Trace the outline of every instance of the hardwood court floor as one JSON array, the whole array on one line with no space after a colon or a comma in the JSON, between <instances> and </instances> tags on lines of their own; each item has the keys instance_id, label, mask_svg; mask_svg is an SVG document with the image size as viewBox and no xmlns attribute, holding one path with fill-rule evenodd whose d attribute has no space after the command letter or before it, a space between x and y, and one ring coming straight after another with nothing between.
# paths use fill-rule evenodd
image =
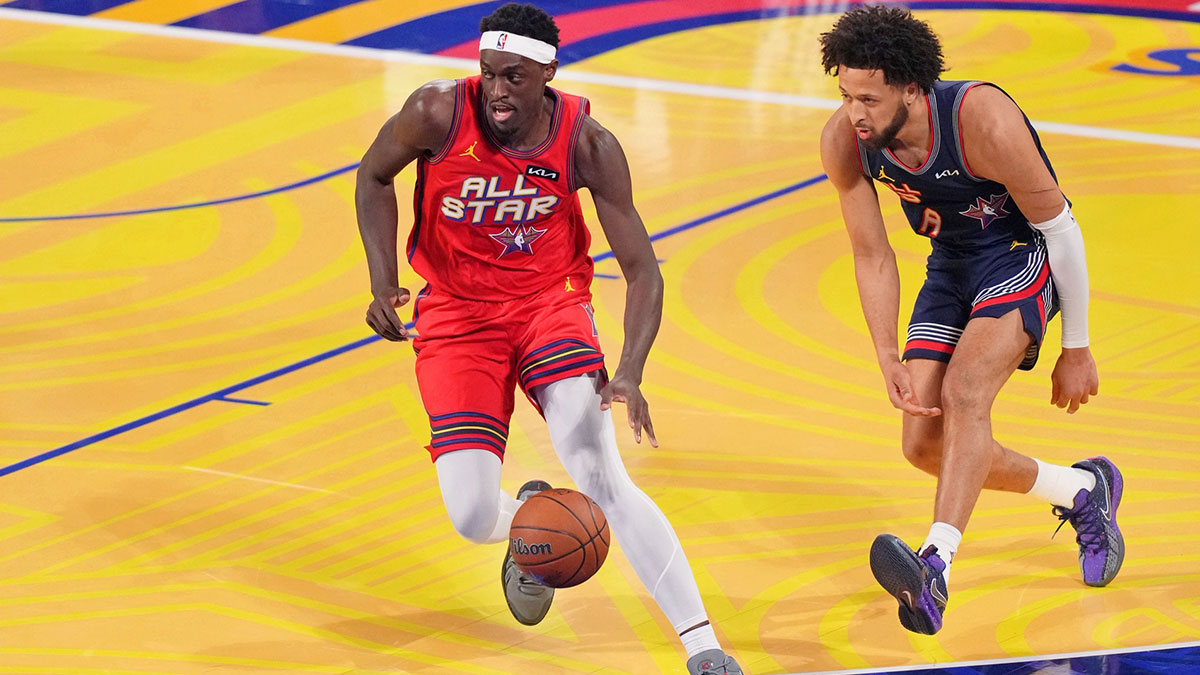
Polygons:
<instances>
[{"instance_id":1,"label":"hardwood court floor","mask_svg":"<svg viewBox=\"0 0 1200 675\"><path fill-rule=\"evenodd\" d=\"M361 319L370 295L353 213L353 167L381 124L421 82L470 74L471 61L269 47L81 25L52 25L7 11L0 19L0 399L0 662L0 673L636 673L679 672L683 652L617 547L594 581L561 594L545 623L524 629L509 617L496 580L502 549L468 545L446 520L424 445L429 431L413 379L411 349L372 340ZM1066 463L1100 453L1115 459L1128 481L1120 515L1129 553L1114 585L1090 590L1079 581L1071 532L1058 534L1048 507L1022 495L984 494L956 562L946 627L936 638L906 634L865 564L871 539L883 530L919 541L930 519L934 481L906 464L898 448L900 420L885 398L855 293L847 238L818 157L817 134L837 100L835 82L820 72L815 42L833 15L779 17L681 29L598 53L566 68L556 85L592 98L594 115L617 134L631 160L637 203L656 244L666 282L666 316L644 380L662 447L655 450L619 436L631 473L674 521L722 640L754 674L864 668L1168 644L1200 639L1200 297L1194 252L1200 244L1200 92L1194 78L1124 72L1114 66L1167 70L1151 51L1200 44L1200 24L1150 17L1001 10L921 10L944 37L950 77L996 80L1034 119L1087 237L1092 289L1092 332L1102 394L1073 418L1048 405L1052 348L1032 373L1015 375L995 406L999 440L1044 460ZM512 424L504 487L535 477L569 485L536 412L521 403ZM883 198L902 270L905 315L921 279L927 243L909 232L893 199ZM624 283L606 276L595 281L597 318L607 354L620 354ZM274 29L283 36L342 43L354 37L343 22ZM620 273L597 235L598 273ZM22 218L146 211L140 214L51 220ZM140 0L125 11L166 11L163 4ZM412 171L398 179L398 194L410 194Z\"/></svg>"}]
</instances>

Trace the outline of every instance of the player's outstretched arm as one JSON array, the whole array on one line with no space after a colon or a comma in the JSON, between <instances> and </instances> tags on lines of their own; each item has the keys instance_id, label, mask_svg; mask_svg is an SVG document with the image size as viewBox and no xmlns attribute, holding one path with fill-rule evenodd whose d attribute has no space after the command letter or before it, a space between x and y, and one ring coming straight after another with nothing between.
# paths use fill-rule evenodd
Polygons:
<instances>
[{"instance_id":1,"label":"player's outstretched arm","mask_svg":"<svg viewBox=\"0 0 1200 675\"><path fill-rule=\"evenodd\" d=\"M839 109L824 127L821 138L821 158L826 172L837 191L845 225L851 241L857 286L863 311L887 388L889 399L895 407L911 415L932 416L940 414L940 409L923 407L914 393L908 368L901 362L898 349L897 329L899 310L899 277L895 254L889 243L874 185L862 172L853 128L844 112Z\"/></svg>"},{"instance_id":2,"label":"player's outstretched arm","mask_svg":"<svg viewBox=\"0 0 1200 675\"><path fill-rule=\"evenodd\" d=\"M1034 227L1045 236L1051 272L1062 310L1063 349L1052 374L1052 403L1072 414L1098 392L1099 380L1095 362L1088 346L1088 275L1082 234L1057 183L1039 153L1019 108L1009 97L994 87L982 86L971 89L964 99L961 113L963 142L968 166L974 174L1005 184L1012 198Z\"/></svg>"},{"instance_id":3,"label":"player's outstretched arm","mask_svg":"<svg viewBox=\"0 0 1200 675\"><path fill-rule=\"evenodd\" d=\"M373 299L367 310L366 321L377 334L393 342L407 339L408 333L395 310L410 300L409 290L398 287L397 232L399 219L393 177L423 153L435 154L446 141L453 113L455 83L451 81L434 81L416 90L397 113L386 122L362 159L357 175L355 198L358 224L368 262Z\"/></svg>"},{"instance_id":4,"label":"player's outstretched arm","mask_svg":"<svg viewBox=\"0 0 1200 675\"><path fill-rule=\"evenodd\" d=\"M643 428L652 446L658 447L646 401L639 390L645 362L660 325L662 312L663 282L654 251L645 227L633 204L630 172L625 154L615 136L592 118L586 117L575 153L576 181L579 187L588 187L594 201L601 226L627 283L626 304L624 318L624 345L617 369L612 379L602 392L602 407L607 409L613 400L626 403L629 426L634 430L635 441L641 443Z\"/></svg>"}]
</instances>

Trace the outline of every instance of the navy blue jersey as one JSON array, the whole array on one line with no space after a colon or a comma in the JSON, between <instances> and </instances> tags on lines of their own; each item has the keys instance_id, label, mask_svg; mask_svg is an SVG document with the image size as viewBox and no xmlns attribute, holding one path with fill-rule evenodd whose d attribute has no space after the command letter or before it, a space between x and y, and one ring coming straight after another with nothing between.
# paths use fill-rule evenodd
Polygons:
<instances>
[{"instance_id":1,"label":"navy blue jersey","mask_svg":"<svg viewBox=\"0 0 1200 675\"><path fill-rule=\"evenodd\" d=\"M961 104L965 95L974 86L996 86L989 83L969 81L938 81L927 98L932 134L932 150L920 167L907 167L888 148L873 152L858 143L861 165L868 176L886 185L901 198L903 209L914 231L931 239L935 250L945 253L968 252L993 246L1010 247L1014 241L1028 242L1032 229L1003 184L975 176L968 168L963 149L959 121ZM1055 175L1036 132L1026 116L1025 121L1047 168Z\"/></svg>"}]
</instances>

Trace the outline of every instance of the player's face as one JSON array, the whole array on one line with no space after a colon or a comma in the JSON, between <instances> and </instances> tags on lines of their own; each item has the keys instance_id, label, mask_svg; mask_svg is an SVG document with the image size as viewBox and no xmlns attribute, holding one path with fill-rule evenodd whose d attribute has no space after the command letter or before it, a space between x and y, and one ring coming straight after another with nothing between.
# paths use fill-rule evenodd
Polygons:
<instances>
[{"instance_id":1,"label":"player's face","mask_svg":"<svg viewBox=\"0 0 1200 675\"><path fill-rule=\"evenodd\" d=\"M544 65L517 54L485 49L480 52L480 61L485 117L490 128L502 140L518 136L535 124L544 104L546 84L552 79L557 67L557 61Z\"/></svg>"},{"instance_id":2,"label":"player's face","mask_svg":"<svg viewBox=\"0 0 1200 675\"><path fill-rule=\"evenodd\" d=\"M892 86L885 83L883 71L839 67L838 75L843 104L861 143L872 150L879 150L891 144L908 120L908 109L904 99L906 88Z\"/></svg>"}]
</instances>

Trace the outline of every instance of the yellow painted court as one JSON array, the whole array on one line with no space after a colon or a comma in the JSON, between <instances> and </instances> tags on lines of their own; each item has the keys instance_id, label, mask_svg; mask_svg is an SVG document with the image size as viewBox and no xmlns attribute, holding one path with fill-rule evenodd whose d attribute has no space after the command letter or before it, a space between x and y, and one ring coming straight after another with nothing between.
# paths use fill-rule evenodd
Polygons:
<instances>
[{"instance_id":1,"label":"yellow painted court","mask_svg":"<svg viewBox=\"0 0 1200 675\"><path fill-rule=\"evenodd\" d=\"M135 0L84 18L0 8L0 466L0 673L60 674L342 673L680 673L684 651L617 547L595 579L560 593L546 621L529 629L511 619L498 584L502 547L478 547L458 537L445 515L427 452L429 426L414 381L412 348L369 339L367 270L353 215L354 166L383 123L422 82L473 74L471 59L339 45L371 29L462 7L463 2L368 0L253 35L161 27L229 2ZM899 414L887 401L860 310L835 190L823 179L817 137L838 100L835 80L820 69L817 38L836 18L832 10L675 29L583 58L561 70L556 86L591 98L593 115L619 137L632 165L636 202L655 243L666 285L664 322L644 377L660 448L637 445L619 424L619 440L632 475L675 524L722 642L754 675L876 668L1200 642L1200 75L1156 75L1155 49L1200 47L1200 22L1145 16L997 9L919 10L943 38L950 78L994 80L1012 94L1035 123L1086 236L1092 293L1092 345L1101 373L1100 395L1073 417L1048 404L1059 324L1034 372L1016 374L997 402L994 425L999 441L1046 461L1066 464L1101 453L1118 463L1127 481L1120 522L1128 548L1122 573L1108 589L1086 588L1079 578L1073 534L1032 497L985 492L958 554L945 630L931 638L906 633L866 564L871 540L885 530L919 542L931 517L934 482L902 458ZM532 477L569 487L538 413L519 402L509 437L504 486L513 489ZM881 197L902 269L902 323L919 287L929 243L911 233L894 198ZM596 278L595 315L611 368L620 350L624 282ZM620 275L598 228L593 232L598 274ZM398 178L402 227L409 225L412 167Z\"/></svg>"}]
</instances>

